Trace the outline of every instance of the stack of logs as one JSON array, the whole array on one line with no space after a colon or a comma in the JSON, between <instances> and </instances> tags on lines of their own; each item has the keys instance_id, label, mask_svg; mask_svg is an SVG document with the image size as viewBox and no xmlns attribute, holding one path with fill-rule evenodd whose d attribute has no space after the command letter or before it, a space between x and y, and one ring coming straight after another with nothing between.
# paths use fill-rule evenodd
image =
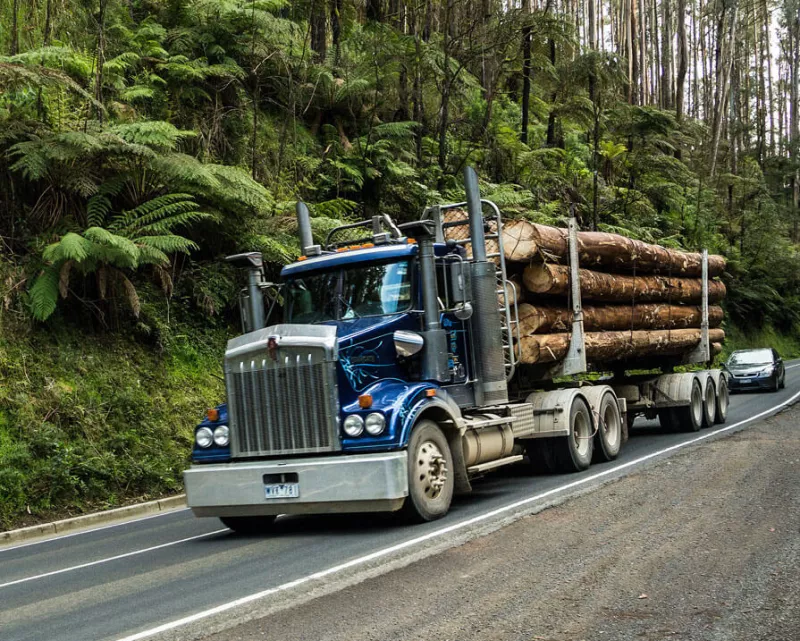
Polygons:
<instances>
[{"instance_id":1,"label":"stack of logs","mask_svg":"<svg viewBox=\"0 0 800 641\"><path fill-rule=\"evenodd\" d=\"M660 356L679 357L689 353L700 343L702 312L702 256L698 253L687 253L604 232L578 232L578 248L587 362L595 364ZM544 364L557 362L565 357L569 347L572 318L568 258L568 230L517 220L506 222L503 231L504 254L518 294L521 344L519 351L520 362L528 364ZM713 354L721 351L723 310L716 304L724 298L726 291L723 283L715 279L725 270L725 258L712 254L708 259L709 337Z\"/></svg>"}]
</instances>

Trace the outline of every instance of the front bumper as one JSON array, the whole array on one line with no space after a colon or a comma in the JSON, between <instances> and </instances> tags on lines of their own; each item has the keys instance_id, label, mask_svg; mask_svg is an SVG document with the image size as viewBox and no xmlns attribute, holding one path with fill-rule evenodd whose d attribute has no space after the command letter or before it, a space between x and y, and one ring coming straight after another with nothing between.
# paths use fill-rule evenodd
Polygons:
<instances>
[{"instance_id":1,"label":"front bumper","mask_svg":"<svg viewBox=\"0 0 800 641\"><path fill-rule=\"evenodd\" d=\"M405 451L380 453L266 461L236 462L221 464L195 465L184 472L187 503L196 516L244 516L292 514L395 511L401 508L407 493L407 456ZM265 475L295 475L299 486L299 498L265 498Z\"/></svg>"},{"instance_id":2,"label":"front bumper","mask_svg":"<svg viewBox=\"0 0 800 641\"><path fill-rule=\"evenodd\" d=\"M730 391L749 390L764 390L773 389L775 382L774 376L768 376L770 377L762 378L754 377L747 379L738 379L734 377L728 377L728 387Z\"/></svg>"}]
</instances>

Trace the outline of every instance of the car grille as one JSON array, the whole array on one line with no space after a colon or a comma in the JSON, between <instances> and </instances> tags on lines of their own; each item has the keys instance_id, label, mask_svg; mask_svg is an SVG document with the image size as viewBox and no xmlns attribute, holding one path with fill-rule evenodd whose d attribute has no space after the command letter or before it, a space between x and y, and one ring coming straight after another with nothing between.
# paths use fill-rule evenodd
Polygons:
<instances>
[{"instance_id":1,"label":"car grille","mask_svg":"<svg viewBox=\"0 0 800 641\"><path fill-rule=\"evenodd\" d=\"M294 346L289 349L279 349L274 360L266 350L228 361L226 370L232 453L233 457L249 457L328 452L341 449L338 434L338 405L336 385L336 362L325 359L324 350Z\"/></svg>"}]
</instances>

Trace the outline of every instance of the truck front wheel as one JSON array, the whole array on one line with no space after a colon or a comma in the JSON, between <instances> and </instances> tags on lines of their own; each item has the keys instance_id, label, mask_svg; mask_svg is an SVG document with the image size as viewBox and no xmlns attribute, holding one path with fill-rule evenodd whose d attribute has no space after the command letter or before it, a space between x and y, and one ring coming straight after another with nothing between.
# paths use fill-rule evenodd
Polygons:
<instances>
[{"instance_id":1,"label":"truck front wheel","mask_svg":"<svg viewBox=\"0 0 800 641\"><path fill-rule=\"evenodd\" d=\"M266 532L276 519L276 515L265 515L263 516L229 517L220 517L220 521L228 528L237 533L244 534L256 534Z\"/></svg>"},{"instance_id":2,"label":"truck front wheel","mask_svg":"<svg viewBox=\"0 0 800 641\"><path fill-rule=\"evenodd\" d=\"M423 419L412 432L408 448L408 496L402 509L402 515L409 521L418 523L435 520L442 517L448 512L452 499L454 487L454 470L451 452L446 437L435 422Z\"/></svg>"}]
</instances>

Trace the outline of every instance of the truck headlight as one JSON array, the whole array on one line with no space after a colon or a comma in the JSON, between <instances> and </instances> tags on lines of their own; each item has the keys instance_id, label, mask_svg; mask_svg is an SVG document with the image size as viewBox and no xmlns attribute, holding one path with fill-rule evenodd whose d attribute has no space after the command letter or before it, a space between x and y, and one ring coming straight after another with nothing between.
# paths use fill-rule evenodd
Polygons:
<instances>
[{"instance_id":1,"label":"truck headlight","mask_svg":"<svg viewBox=\"0 0 800 641\"><path fill-rule=\"evenodd\" d=\"M195 436L195 441L198 446L202 448L209 448L214 441L214 437L213 433L211 429L207 427L202 427L196 431Z\"/></svg>"},{"instance_id":2,"label":"truck headlight","mask_svg":"<svg viewBox=\"0 0 800 641\"><path fill-rule=\"evenodd\" d=\"M375 412L368 415L365 420L365 428L367 433L373 436L378 436L384 431L386 422L384 417L381 413Z\"/></svg>"},{"instance_id":3,"label":"truck headlight","mask_svg":"<svg viewBox=\"0 0 800 641\"><path fill-rule=\"evenodd\" d=\"M224 447L228 445L230 440L229 429L228 425L221 425L216 427L213 433L213 438L214 442L217 446Z\"/></svg>"},{"instance_id":4,"label":"truck headlight","mask_svg":"<svg viewBox=\"0 0 800 641\"><path fill-rule=\"evenodd\" d=\"M351 437L358 437L364 432L364 421L360 415L352 414L347 416L343 425L344 432Z\"/></svg>"}]
</instances>

